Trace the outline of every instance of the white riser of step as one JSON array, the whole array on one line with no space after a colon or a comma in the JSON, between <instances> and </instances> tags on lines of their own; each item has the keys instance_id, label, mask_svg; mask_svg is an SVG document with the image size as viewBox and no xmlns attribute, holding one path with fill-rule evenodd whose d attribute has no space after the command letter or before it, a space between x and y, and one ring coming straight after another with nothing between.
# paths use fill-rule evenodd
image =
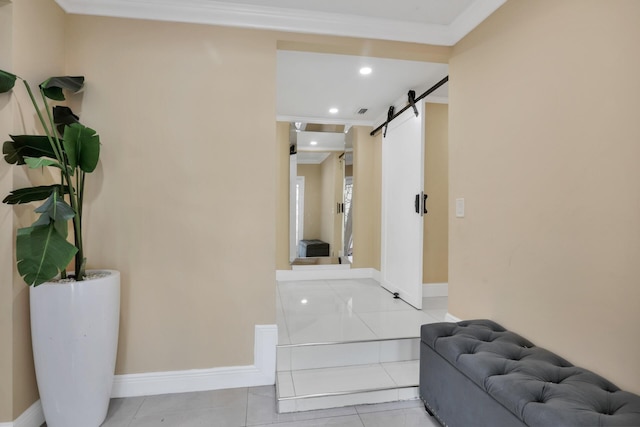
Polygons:
<instances>
[{"instance_id":1,"label":"white riser of step","mask_svg":"<svg viewBox=\"0 0 640 427\"><path fill-rule=\"evenodd\" d=\"M415 399L418 395L419 369L419 360L412 361L381 363L363 365L288 371L278 372L276 382L279 413L293 412L332 408L360 404L366 404Z\"/></svg>"},{"instance_id":2,"label":"white riser of step","mask_svg":"<svg viewBox=\"0 0 640 427\"><path fill-rule=\"evenodd\" d=\"M401 401L418 399L419 394L417 385L416 387L408 387L389 390L385 390L365 392L357 392L341 395L285 400L278 401L278 413L288 413L337 408L355 405L361 405L381 403Z\"/></svg>"},{"instance_id":3,"label":"white riser of step","mask_svg":"<svg viewBox=\"0 0 640 427\"><path fill-rule=\"evenodd\" d=\"M414 339L381 341L303 346L277 346L277 371L291 371L309 369L359 365L414 360L419 359L420 343L419 337Z\"/></svg>"}]
</instances>

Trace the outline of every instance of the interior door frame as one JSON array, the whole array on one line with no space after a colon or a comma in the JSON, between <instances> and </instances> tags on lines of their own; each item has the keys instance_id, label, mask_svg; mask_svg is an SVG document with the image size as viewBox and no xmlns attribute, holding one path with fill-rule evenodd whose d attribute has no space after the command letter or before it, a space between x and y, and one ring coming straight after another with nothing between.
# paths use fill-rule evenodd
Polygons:
<instances>
[{"instance_id":1,"label":"interior door frame","mask_svg":"<svg viewBox=\"0 0 640 427\"><path fill-rule=\"evenodd\" d=\"M304 238L304 215L305 193L305 176L296 176L296 211L295 215L296 219L296 230L295 234L296 248L297 253L297 246L298 242Z\"/></svg>"},{"instance_id":2,"label":"interior door frame","mask_svg":"<svg viewBox=\"0 0 640 427\"><path fill-rule=\"evenodd\" d=\"M295 221L290 220L296 216L296 200L297 154L290 154L289 177L289 261L293 263L297 257L296 226Z\"/></svg>"}]
</instances>

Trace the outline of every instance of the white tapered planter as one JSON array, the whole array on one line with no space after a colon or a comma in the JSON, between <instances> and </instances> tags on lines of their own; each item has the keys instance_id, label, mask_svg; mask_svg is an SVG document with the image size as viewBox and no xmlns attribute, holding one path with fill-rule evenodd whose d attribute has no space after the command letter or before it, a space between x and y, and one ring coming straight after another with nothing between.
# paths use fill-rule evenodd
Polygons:
<instances>
[{"instance_id":1,"label":"white tapered planter","mask_svg":"<svg viewBox=\"0 0 640 427\"><path fill-rule=\"evenodd\" d=\"M104 277L79 282L61 283L46 283L30 289L31 324L32 342L38 387L47 427L98 427L106 417L114 376L118 337L120 296L120 273L112 270L98 270L109 274Z\"/></svg>"}]
</instances>

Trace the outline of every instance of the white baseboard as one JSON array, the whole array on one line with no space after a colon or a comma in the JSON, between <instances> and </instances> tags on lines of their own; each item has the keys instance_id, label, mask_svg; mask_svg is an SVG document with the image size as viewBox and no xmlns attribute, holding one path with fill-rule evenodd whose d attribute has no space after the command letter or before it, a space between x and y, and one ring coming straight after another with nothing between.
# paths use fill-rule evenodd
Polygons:
<instances>
[{"instance_id":1,"label":"white baseboard","mask_svg":"<svg viewBox=\"0 0 640 427\"><path fill-rule=\"evenodd\" d=\"M0 423L0 427L40 427L45 421L44 415L41 404L40 399L34 403L24 412L12 423Z\"/></svg>"},{"instance_id":2,"label":"white baseboard","mask_svg":"<svg viewBox=\"0 0 640 427\"><path fill-rule=\"evenodd\" d=\"M333 270L348 270L351 268L350 264L328 264L324 265L292 265L291 271L312 271Z\"/></svg>"},{"instance_id":3,"label":"white baseboard","mask_svg":"<svg viewBox=\"0 0 640 427\"><path fill-rule=\"evenodd\" d=\"M371 278L377 281L377 282L381 283L382 278L381 273L379 270L375 269L371 268L373 269L370 269L372 273Z\"/></svg>"},{"instance_id":4,"label":"white baseboard","mask_svg":"<svg viewBox=\"0 0 640 427\"><path fill-rule=\"evenodd\" d=\"M443 297L448 296L448 283L424 283L423 286L423 297Z\"/></svg>"},{"instance_id":5,"label":"white baseboard","mask_svg":"<svg viewBox=\"0 0 640 427\"><path fill-rule=\"evenodd\" d=\"M445 321L448 322L456 322L456 323L461 321L463 320L459 318L447 312L447 313L445 316Z\"/></svg>"},{"instance_id":6,"label":"white baseboard","mask_svg":"<svg viewBox=\"0 0 640 427\"><path fill-rule=\"evenodd\" d=\"M298 270L276 270L276 281L293 281L316 280L350 279L372 278L379 281L380 273L376 269L370 268L356 268L342 269L338 268L318 269L308 268L310 269Z\"/></svg>"},{"instance_id":7,"label":"white baseboard","mask_svg":"<svg viewBox=\"0 0 640 427\"><path fill-rule=\"evenodd\" d=\"M112 397L130 397L212 390L275 384L276 356L276 350L278 334L276 325L256 325L255 329L254 350L254 365L191 370L120 375L115 377L112 393Z\"/></svg>"}]
</instances>

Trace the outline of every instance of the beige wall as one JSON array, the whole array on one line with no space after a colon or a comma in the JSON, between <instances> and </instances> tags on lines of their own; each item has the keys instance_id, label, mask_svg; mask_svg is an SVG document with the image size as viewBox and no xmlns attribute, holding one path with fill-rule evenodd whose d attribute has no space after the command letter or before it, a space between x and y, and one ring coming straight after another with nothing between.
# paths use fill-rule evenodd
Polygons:
<instances>
[{"instance_id":1,"label":"beige wall","mask_svg":"<svg viewBox=\"0 0 640 427\"><path fill-rule=\"evenodd\" d=\"M397 58L447 61L450 49L413 44L108 18L64 15L52 0L25 0L13 3L14 69L36 81L64 71L88 77L80 112L84 122L100 131L103 143L102 163L90 178L86 211L86 244L90 267L112 267L122 271L122 300L121 329L117 367L118 374L253 364L254 324L275 324L274 260L284 251L275 238L289 233L276 219L289 204L281 199L284 163L278 168L275 115L275 64L277 47ZM0 404L0 421L14 419L37 399L29 343L27 289L4 269L0 280L14 280L10 329L4 321L0 329L0 345L11 339L11 359L0 361L1 392L8 393L5 376L12 362L11 394L14 402ZM20 186L36 178L18 171L7 177L0 168L0 188ZM31 214L26 207L14 208L13 228ZM364 264L375 266L380 258L363 254ZM0 124L9 112L0 105ZM252 126L246 126L246 111L251 111ZM363 209L363 218L370 219L370 213ZM255 175L263 177L256 187ZM240 152L244 162L235 162ZM379 238L370 248L379 247ZM368 156L379 163L374 153ZM7 262L5 253L0 265Z\"/></svg>"},{"instance_id":2,"label":"beige wall","mask_svg":"<svg viewBox=\"0 0 640 427\"><path fill-rule=\"evenodd\" d=\"M297 176L301 176L305 178L304 202L304 222L303 239L321 239L322 188L321 165L317 164L297 164Z\"/></svg>"},{"instance_id":3,"label":"beige wall","mask_svg":"<svg viewBox=\"0 0 640 427\"><path fill-rule=\"evenodd\" d=\"M354 155L353 166L353 194L352 198L353 204L353 268L374 268L380 270L381 218L381 146L382 138L380 133L374 137L369 136L370 127L352 126Z\"/></svg>"},{"instance_id":4,"label":"beige wall","mask_svg":"<svg viewBox=\"0 0 640 427\"><path fill-rule=\"evenodd\" d=\"M0 253L0 280L4 285L1 290L2 300L0 307L1 312L0 343L3 347L0 363L0 397L7 394L7 398L0 398L0 422L14 420L38 399L33 363L29 322L28 288L15 271L14 244L15 228L30 224L34 218L33 205L14 207L3 205L0 209L0 226L2 243ZM34 88L47 77L64 73L64 59L65 45L64 41L65 15L52 0L28 0L1 5L2 37L0 52L3 57L1 66L27 79ZM20 134L35 131L34 114L22 85L18 82L14 97L0 96L0 135L6 139L7 133ZM28 172L22 168L10 167L2 162L0 169L0 186L2 199L11 188L48 183L51 175L37 171Z\"/></svg>"},{"instance_id":5,"label":"beige wall","mask_svg":"<svg viewBox=\"0 0 640 427\"><path fill-rule=\"evenodd\" d=\"M640 341L638 337L640 289L637 282L640 275L640 167L640 129L638 118L640 110L640 60L637 43L640 38L640 1L618 0L613 8L609 2L588 0L510 1L455 47L450 65L450 207L457 196L466 198L466 218L455 219L450 211L449 311L460 318L489 317L580 365L590 368L630 391L640 393Z\"/></svg>"},{"instance_id":6,"label":"beige wall","mask_svg":"<svg viewBox=\"0 0 640 427\"><path fill-rule=\"evenodd\" d=\"M428 214L424 216L423 261L423 283L446 283L448 279L448 144L448 105L428 103L425 106L425 140L424 183L425 192L428 196L427 204Z\"/></svg>"},{"instance_id":7,"label":"beige wall","mask_svg":"<svg viewBox=\"0 0 640 427\"><path fill-rule=\"evenodd\" d=\"M13 347L12 343L13 331L12 315L13 311L13 273L14 269L13 256L13 212L11 207L0 203L0 423L13 421L13 376L12 372L13 360ZM7 70L12 70L12 38L13 4L0 4L0 69ZM12 125L12 117L13 111L10 94L0 94L0 134L2 138L13 132ZM0 159L0 198L4 198L13 188L13 172L11 166L4 161Z\"/></svg>"},{"instance_id":8,"label":"beige wall","mask_svg":"<svg viewBox=\"0 0 640 427\"><path fill-rule=\"evenodd\" d=\"M448 63L452 48L450 47L398 42L381 40L372 40L348 37L330 36L320 36L309 34L281 34L277 44L278 49L309 52L339 54L384 58L442 63Z\"/></svg>"},{"instance_id":9,"label":"beige wall","mask_svg":"<svg viewBox=\"0 0 640 427\"><path fill-rule=\"evenodd\" d=\"M287 122L276 122L276 143L277 147L276 162L277 179L276 216L276 270L285 270L290 269L289 256L289 197L290 185L289 164L290 160L289 149L289 132L290 124Z\"/></svg>"},{"instance_id":10,"label":"beige wall","mask_svg":"<svg viewBox=\"0 0 640 427\"><path fill-rule=\"evenodd\" d=\"M116 371L121 374L253 364L255 324L275 324L276 135L275 102L276 39L273 33L208 26L80 16L68 16L68 69L87 76L87 88L83 102L83 121L99 130L102 138L102 162L89 184L90 197L87 212L87 250L90 267L111 267L122 271L122 322ZM246 126L248 114L252 126Z\"/></svg>"},{"instance_id":11,"label":"beige wall","mask_svg":"<svg viewBox=\"0 0 640 427\"><path fill-rule=\"evenodd\" d=\"M336 226L339 222L341 215L337 213L337 198L339 186L342 181L341 174L339 167L341 164L338 158L339 153L332 152L320 165L321 171L321 195L320 214L321 220L320 239L329 243L330 256L338 256L341 245L340 240L336 231Z\"/></svg>"},{"instance_id":12,"label":"beige wall","mask_svg":"<svg viewBox=\"0 0 640 427\"><path fill-rule=\"evenodd\" d=\"M446 56L450 50L418 45L205 26L70 15L67 24L68 70L87 75L87 88L82 105L84 121L100 131L103 143L102 161L90 184L93 195L87 208L87 248L90 266L111 267L122 270L122 322L117 368L118 374L253 364L254 324L275 323L276 215L289 215L285 203L279 203L277 177L285 176L276 171L275 75L277 46L300 43L320 49L346 48L351 53L400 55L428 60ZM371 229L372 213L363 208L360 236L375 236L369 247L363 249L362 266L379 266L379 226ZM288 242L286 230L279 228L278 238ZM246 111L251 111L251 126L246 126ZM240 152L244 157L240 167L236 160ZM374 178L361 185L376 185ZM263 177L256 188L255 176Z\"/></svg>"}]
</instances>

